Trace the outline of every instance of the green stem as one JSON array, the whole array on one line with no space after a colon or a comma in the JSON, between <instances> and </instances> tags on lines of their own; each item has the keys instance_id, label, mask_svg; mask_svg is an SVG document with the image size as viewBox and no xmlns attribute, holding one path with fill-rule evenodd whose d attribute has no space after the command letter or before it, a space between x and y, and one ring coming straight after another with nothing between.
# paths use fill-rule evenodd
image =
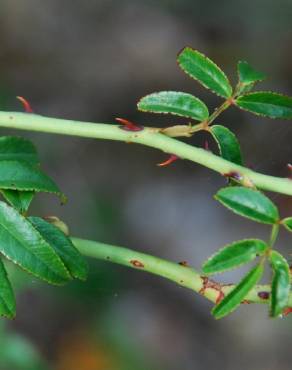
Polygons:
<instances>
[{"instance_id":1,"label":"green stem","mask_svg":"<svg viewBox=\"0 0 292 370\"><path fill-rule=\"evenodd\" d=\"M222 174L236 173L248 180L258 188L283 194L292 195L292 180L285 178L279 178L258 173L244 167L237 165L211 153L203 149L195 147L165 135L157 131L157 128L145 128L140 131L127 131L114 124L91 123L61 119L51 118L33 114L9 112L0 112L0 127L12 128L17 129L50 133L91 138L113 140L136 143L162 150L164 152L174 154L180 158L189 160L195 162Z\"/></svg>"},{"instance_id":2,"label":"green stem","mask_svg":"<svg viewBox=\"0 0 292 370\"><path fill-rule=\"evenodd\" d=\"M274 224L272 227L270 238L269 244L270 243L269 247L272 248L274 244L275 243L278 236L280 225L278 224Z\"/></svg>"},{"instance_id":3,"label":"green stem","mask_svg":"<svg viewBox=\"0 0 292 370\"><path fill-rule=\"evenodd\" d=\"M193 268L139 252L128 249L123 247L110 245L98 242L75 238L71 238L77 249L85 256L118 264L157 275L172 281L181 286L201 294L209 300L215 303L222 298L222 292L225 296L233 289L235 285L229 284L220 284L206 277L201 275ZM245 302L252 303L268 303L270 299L264 299L257 293L270 293L270 285L257 285L246 297ZM290 294L289 302L289 306L292 306L292 294Z\"/></svg>"}]
</instances>

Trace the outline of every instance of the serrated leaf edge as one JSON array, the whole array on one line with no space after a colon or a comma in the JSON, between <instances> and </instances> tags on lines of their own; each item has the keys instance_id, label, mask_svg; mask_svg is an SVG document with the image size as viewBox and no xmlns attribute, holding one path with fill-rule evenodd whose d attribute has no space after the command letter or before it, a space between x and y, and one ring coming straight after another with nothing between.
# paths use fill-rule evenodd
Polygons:
<instances>
[{"instance_id":1,"label":"serrated leaf edge","mask_svg":"<svg viewBox=\"0 0 292 370\"><path fill-rule=\"evenodd\" d=\"M291 120L291 118L282 118L270 116L266 115L262 113L253 112L247 109L242 107L237 104L237 100L242 97L252 95L259 93L269 93L273 95L279 96L291 99L292 102L292 97L281 93L277 93L272 91L253 91L253 92L245 94L239 96L234 100L234 104L240 109L251 114L253 114L262 117L266 117L272 119ZM292 111L292 108L291 109Z\"/></svg>"},{"instance_id":2,"label":"serrated leaf edge","mask_svg":"<svg viewBox=\"0 0 292 370\"><path fill-rule=\"evenodd\" d=\"M158 94L162 92L169 92L180 93L188 95L188 96L193 98L203 105L206 110L206 111L208 114L203 120L206 120L209 116L209 112L207 105L200 99L193 95L189 93L180 91L168 90L164 90L166 91L156 91L152 93L146 95L140 98L137 103L137 107L139 111L149 113L160 114L167 115L169 114L182 117L191 118L189 119L200 121L200 119L195 119L195 118L188 115L183 115L178 113L168 112L158 112L150 110L143 109L139 106L141 102L143 99L155 94Z\"/></svg>"},{"instance_id":3,"label":"serrated leaf edge","mask_svg":"<svg viewBox=\"0 0 292 370\"><path fill-rule=\"evenodd\" d=\"M212 91L213 93L222 98L230 98L232 95L233 90L228 78L224 71L213 61L204 54L193 48L188 46L182 48L177 55L177 63L181 70L191 78L195 80L208 90ZM220 94L209 87L204 83L193 76L182 67L179 61L179 56L187 49L194 51L199 54L214 66L219 69L219 70L225 78L228 85L229 85L230 89L230 93L225 95L220 95Z\"/></svg>"},{"instance_id":4,"label":"serrated leaf edge","mask_svg":"<svg viewBox=\"0 0 292 370\"><path fill-rule=\"evenodd\" d=\"M252 259L249 261L240 263L235 266L218 271L208 273L203 270L204 265L215 256L220 252L226 248L227 248L239 243L239 242L252 241L260 242L266 245L266 248L268 248L268 246L263 240L259 239L249 238L245 238L247 239L242 239L225 245L212 254L202 265L202 270L204 274L208 276L216 274L220 274L225 272L227 271L231 271L237 269L237 268L249 263L253 261L257 256L256 256Z\"/></svg>"},{"instance_id":5,"label":"serrated leaf edge","mask_svg":"<svg viewBox=\"0 0 292 370\"><path fill-rule=\"evenodd\" d=\"M276 207L278 215L278 220L275 221L277 222L271 222L271 223L263 221L260 221L251 217L246 216L235 210L228 205L227 205L222 201L219 199L217 195L220 190L231 188L227 186L222 188L214 195L214 199L220 203L232 212L240 216L256 222L269 225L272 225L278 222L279 220L279 213L278 208L274 205ZM257 192L265 196L268 200L274 204L270 199L266 197L264 193L258 190L253 189L254 192ZM246 187L242 186L236 186L237 188L241 188L246 189Z\"/></svg>"}]
</instances>

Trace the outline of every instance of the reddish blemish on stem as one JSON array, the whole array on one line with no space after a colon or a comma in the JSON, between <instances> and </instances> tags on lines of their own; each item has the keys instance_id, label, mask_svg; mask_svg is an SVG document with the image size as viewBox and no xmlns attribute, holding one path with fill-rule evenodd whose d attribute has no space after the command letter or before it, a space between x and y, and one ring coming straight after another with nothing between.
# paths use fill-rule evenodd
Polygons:
<instances>
[{"instance_id":1,"label":"reddish blemish on stem","mask_svg":"<svg viewBox=\"0 0 292 370\"><path fill-rule=\"evenodd\" d=\"M239 173L235 171L230 171L232 172L224 173L223 176L229 179L230 178L234 179L238 181L241 181L242 179L242 175Z\"/></svg>"},{"instance_id":2,"label":"reddish blemish on stem","mask_svg":"<svg viewBox=\"0 0 292 370\"><path fill-rule=\"evenodd\" d=\"M29 102L24 98L20 96L15 97L21 102L23 106L26 113L33 113L33 111Z\"/></svg>"},{"instance_id":3,"label":"reddish blemish on stem","mask_svg":"<svg viewBox=\"0 0 292 370\"><path fill-rule=\"evenodd\" d=\"M211 152L210 147L209 149L209 144L208 140L205 140L204 145L204 149L207 151Z\"/></svg>"},{"instance_id":4,"label":"reddish blemish on stem","mask_svg":"<svg viewBox=\"0 0 292 370\"><path fill-rule=\"evenodd\" d=\"M169 158L165 161L161 163L157 164L157 166L161 167L169 165L175 161L179 159L179 157L173 154L171 154Z\"/></svg>"},{"instance_id":5,"label":"reddish blemish on stem","mask_svg":"<svg viewBox=\"0 0 292 370\"><path fill-rule=\"evenodd\" d=\"M123 124L119 127L122 129L128 131L139 131L143 130L143 127L135 124L135 123L132 122L122 118L115 118L115 120Z\"/></svg>"},{"instance_id":6,"label":"reddish blemish on stem","mask_svg":"<svg viewBox=\"0 0 292 370\"><path fill-rule=\"evenodd\" d=\"M130 260L130 262L134 267L143 268L144 268L144 264L138 260Z\"/></svg>"},{"instance_id":7,"label":"reddish blemish on stem","mask_svg":"<svg viewBox=\"0 0 292 370\"><path fill-rule=\"evenodd\" d=\"M212 280L207 277L203 276L202 278L203 282L203 286L200 290L199 293L203 295L204 295L207 289L212 289L218 292L218 295L215 302L217 304L221 303L220 302L224 297L225 296L222 290L222 286L218 283Z\"/></svg>"},{"instance_id":8,"label":"reddish blemish on stem","mask_svg":"<svg viewBox=\"0 0 292 370\"><path fill-rule=\"evenodd\" d=\"M180 261L178 264L185 267L188 267L188 265L187 261Z\"/></svg>"},{"instance_id":9,"label":"reddish blemish on stem","mask_svg":"<svg viewBox=\"0 0 292 370\"><path fill-rule=\"evenodd\" d=\"M244 299L246 300L244 300L240 303L245 304L251 304L251 301Z\"/></svg>"},{"instance_id":10,"label":"reddish blemish on stem","mask_svg":"<svg viewBox=\"0 0 292 370\"><path fill-rule=\"evenodd\" d=\"M269 299L270 295L270 293L265 291L260 291L262 292L258 292L258 297L264 300L265 300Z\"/></svg>"}]
</instances>

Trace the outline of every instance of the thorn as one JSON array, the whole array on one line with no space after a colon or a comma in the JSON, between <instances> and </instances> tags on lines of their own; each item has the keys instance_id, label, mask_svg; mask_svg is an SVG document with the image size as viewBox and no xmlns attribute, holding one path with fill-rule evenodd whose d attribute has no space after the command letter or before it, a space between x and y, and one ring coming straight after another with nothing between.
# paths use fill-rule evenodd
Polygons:
<instances>
[{"instance_id":1,"label":"thorn","mask_svg":"<svg viewBox=\"0 0 292 370\"><path fill-rule=\"evenodd\" d=\"M123 124L119 127L122 129L128 131L139 131L143 130L143 127L135 124L132 122L122 118L115 118L115 120Z\"/></svg>"},{"instance_id":2,"label":"thorn","mask_svg":"<svg viewBox=\"0 0 292 370\"><path fill-rule=\"evenodd\" d=\"M289 174L288 178L291 179L292 179L292 164L288 163L287 165L288 171L289 169Z\"/></svg>"},{"instance_id":3,"label":"thorn","mask_svg":"<svg viewBox=\"0 0 292 370\"><path fill-rule=\"evenodd\" d=\"M169 165L175 161L179 159L179 157L173 154L171 154L169 158L165 161L161 163L158 163L157 166L162 167Z\"/></svg>"},{"instance_id":4,"label":"thorn","mask_svg":"<svg viewBox=\"0 0 292 370\"><path fill-rule=\"evenodd\" d=\"M177 263L180 265L186 267L188 267L188 262L186 261L181 261Z\"/></svg>"},{"instance_id":5,"label":"thorn","mask_svg":"<svg viewBox=\"0 0 292 370\"><path fill-rule=\"evenodd\" d=\"M209 149L209 144L208 140L205 140L204 145L204 149L207 151L211 152L210 147Z\"/></svg>"},{"instance_id":6,"label":"thorn","mask_svg":"<svg viewBox=\"0 0 292 370\"><path fill-rule=\"evenodd\" d=\"M33 111L31 107L29 102L24 98L20 96L15 97L21 102L23 106L26 113L33 113Z\"/></svg>"},{"instance_id":7,"label":"thorn","mask_svg":"<svg viewBox=\"0 0 292 370\"><path fill-rule=\"evenodd\" d=\"M243 179L241 174L235 171L232 171L228 173L224 173L223 176L227 178L229 181L229 179L233 179L239 181L241 181Z\"/></svg>"}]
</instances>

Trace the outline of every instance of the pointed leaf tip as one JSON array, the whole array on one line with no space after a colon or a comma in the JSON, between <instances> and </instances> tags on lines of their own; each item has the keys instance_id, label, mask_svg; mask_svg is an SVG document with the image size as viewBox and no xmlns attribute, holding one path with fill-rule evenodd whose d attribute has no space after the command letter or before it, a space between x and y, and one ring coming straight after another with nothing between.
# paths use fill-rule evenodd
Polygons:
<instances>
[{"instance_id":1,"label":"pointed leaf tip","mask_svg":"<svg viewBox=\"0 0 292 370\"><path fill-rule=\"evenodd\" d=\"M235 310L245 298L251 290L257 283L261 278L263 274L264 268L262 264L258 264L252 269L249 272L230 293L223 298L220 303L213 308L212 313L216 319L220 319L226 316Z\"/></svg>"},{"instance_id":2,"label":"pointed leaf tip","mask_svg":"<svg viewBox=\"0 0 292 370\"><path fill-rule=\"evenodd\" d=\"M179 65L184 72L196 80L200 83L205 87L209 89L218 95L222 97L227 98L231 97L232 93L232 88L226 76L222 70L212 61L204 55L196 50L189 47L185 47L179 54L177 60Z\"/></svg>"},{"instance_id":3,"label":"pointed leaf tip","mask_svg":"<svg viewBox=\"0 0 292 370\"><path fill-rule=\"evenodd\" d=\"M241 83L246 85L253 84L256 82L265 80L266 79L266 75L264 73L254 70L248 62L244 61L239 61L238 64L238 70L239 80Z\"/></svg>"},{"instance_id":4,"label":"pointed leaf tip","mask_svg":"<svg viewBox=\"0 0 292 370\"><path fill-rule=\"evenodd\" d=\"M139 101L137 105L139 110L146 112L172 114L181 116L191 118L195 120L203 121L207 119L209 115L208 109L206 105L199 99L190 94L181 92L171 91L160 91L162 92L153 93L148 95L144 97Z\"/></svg>"}]
</instances>

